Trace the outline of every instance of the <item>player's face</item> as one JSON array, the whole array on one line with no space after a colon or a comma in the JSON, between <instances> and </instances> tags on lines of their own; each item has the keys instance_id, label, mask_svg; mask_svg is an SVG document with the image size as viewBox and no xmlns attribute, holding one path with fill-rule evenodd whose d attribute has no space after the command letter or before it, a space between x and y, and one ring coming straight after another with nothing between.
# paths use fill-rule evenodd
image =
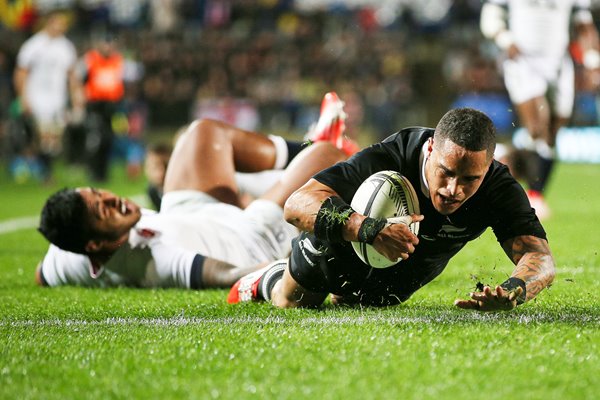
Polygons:
<instances>
[{"instance_id":1,"label":"player's face","mask_svg":"<svg viewBox=\"0 0 600 400\"><path fill-rule=\"evenodd\" d=\"M476 151L470 151L448 140L434 144L430 138L429 149L429 155L426 161L425 174L429 187L430 198L435 209L443 215L448 215L454 212L478 190L491 163L486 150Z\"/></svg>"},{"instance_id":2,"label":"player's face","mask_svg":"<svg viewBox=\"0 0 600 400\"><path fill-rule=\"evenodd\" d=\"M112 241L118 241L127 237L130 229L138 222L141 217L141 211L139 206L131 201L120 197L109 191L92 188L79 188L78 191L87 205L89 221L92 230L98 236L93 239L102 239Z\"/></svg>"},{"instance_id":3,"label":"player's face","mask_svg":"<svg viewBox=\"0 0 600 400\"><path fill-rule=\"evenodd\" d=\"M63 14L57 14L50 17L47 23L47 28L48 33L52 36L59 36L65 34L69 27L69 19L67 15Z\"/></svg>"}]
</instances>

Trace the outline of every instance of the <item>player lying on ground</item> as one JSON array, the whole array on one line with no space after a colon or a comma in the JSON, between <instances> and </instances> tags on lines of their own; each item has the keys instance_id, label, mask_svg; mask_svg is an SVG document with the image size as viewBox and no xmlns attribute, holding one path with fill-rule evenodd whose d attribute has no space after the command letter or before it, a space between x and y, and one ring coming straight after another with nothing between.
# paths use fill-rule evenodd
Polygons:
<instances>
[{"instance_id":1,"label":"player lying on ground","mask_svg":"<svg viewBox=\"0 0 600 400\"><path fill-rule=\"evenodd\" d=\"M282 150L265 136L211 120L201 120L193 123L177 144L167 170L161 212L157 213L142 209L131 201L106 191L93 188L64 189L49 198L42 212L40 230L52 244L37 270L37 283L52 286L70 284L93 286L179 287L196 289L212 287L229 287L240 277L271 261L289 255L291 238L299 232L284 221L282 208L285 200L316 172L346 158L344 153L326 140L310 145L295 157L275 185L244 209L239 208L239 194L234 171L255 172L270 169L281 162ZM329 113L325 116L333 126L338 123L339 113ZM341 135L341 129L336 129L336 136Z\"/></svg>"},{"instance_id":2,"label":"player lying on ground","mask_svg":"<svg viewBox=\"0 0 600 400\"><path fill-rule=\"evenodd\" d=\"M406 301L414 292L432 280L442 272L451 258L468 242L480 236L488 227L492 228L501 246L516 267L509 279L494 288L486 286L481 292L472 293L469 300L456 300L457 307L482 311L513 309L518 304L531 300L554 279L554 263L543 228L530 205L523 189L509 173L506 166L494 160L495 129L490 119L481 112L471 109L454 109L445 114L435 129L423 128L407 128L339 163L317 174L289 198L284 207L285 218L304 232L293 241L291 257L274 263L241 279L232 287L228 299L229 303L265 299L282 308L320 305L331 292L334 303L386 306ZM359 185L376 171L395 170L406 176L416 190L422 215L412 215L412 223L419 221L420 227L418 237L411 232L408 226L400 223L387 226L353 211L349 205ZM372 244L376 250L391 260L404 260L386 269L373 269L363 263L354 252L350 242L364 242ZM339 218L327 218L335 214Z\"/></svg>"}]
</instances>

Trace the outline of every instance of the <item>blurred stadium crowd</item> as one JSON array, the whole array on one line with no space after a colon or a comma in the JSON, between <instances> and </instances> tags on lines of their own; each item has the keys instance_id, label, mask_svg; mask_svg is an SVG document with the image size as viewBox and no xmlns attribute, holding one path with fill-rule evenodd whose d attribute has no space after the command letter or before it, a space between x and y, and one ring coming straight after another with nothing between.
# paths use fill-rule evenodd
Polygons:
<instances>
[{"instance_id":1,"label":"blurred stadium crowd","mask_svg":"<svg viewBox=\"0 0 600 400\"><path fill-rule=\"evenodd\" d=\"M432 126L451 105L471 105L483 110L494 119L501 133L511 134L516 122L498 70L498 51L493 44L484 40L479 29L480 0L361 0L20 0L0 0L0 136L5 132L15 94L12 79L16 56L22 43L38 28L39 15L58 8L67 10L72 20L68 35L82 56L92 45L94 39L109 33L126 60L126 114L134 109L135 125L131 119L120 125L123 134L142 138L147 131L164 127L177 127L194 118L206 116L228 121L244 128L302 136L310 123L318 116L320 99L326 91L335 90L346 103L348 135L356 138L363 134L373 140L381 139L403 126L428 124ZM577 125L597 125L596 95L588 78L579 68L577 78L578 95L572 124ZM596 1L593 12L600 10Z\"/></svg>"}]
</instances>

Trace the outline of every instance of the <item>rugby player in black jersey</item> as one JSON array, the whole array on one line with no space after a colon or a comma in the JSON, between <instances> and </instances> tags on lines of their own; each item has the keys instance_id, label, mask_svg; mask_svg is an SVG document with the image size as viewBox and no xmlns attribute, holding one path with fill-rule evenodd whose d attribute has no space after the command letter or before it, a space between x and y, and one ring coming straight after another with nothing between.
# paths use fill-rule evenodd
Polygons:
<instances>
[{"instance_id":1,"label":"rugby player in black jersey","mask_svg":"<svg viewBox=\"0 0 600 400\"><path fill-rule=\"evenodd\" d=\"M474 109L464 108L451 110L443 116L435 129L416 127L403 129L384 140L317 174L289 198L284 208L286 219L303 232L294 240L291 258L276 262L241 279L231 289L228 299L230 303L266 299L278 307L318 307L330 293L334 303L388 306L405 301L417 290L438 276L448 264L449 260L469 242L491 227L499 243L515 266L510 278L494 287L486 286L466 299L456 300L455 305L461 308L483 311L509 310L535 297L552 282L555 274L554 262L544 231L521 186L509 173L507 167L493 159L496 138L493 123L486 115ZM417 192L422 215L412 215L412 222L421 222L418 237L411 233L406 224L386 225L353 211L349 205L356 190L367 177L381 170L396 170L408 178ZM351 247L351 241L369 242L390 260L403 259L388 269L372 269L361 261ZM336 212L341 218L325 218Z\"/></svg>"}]
</instances>

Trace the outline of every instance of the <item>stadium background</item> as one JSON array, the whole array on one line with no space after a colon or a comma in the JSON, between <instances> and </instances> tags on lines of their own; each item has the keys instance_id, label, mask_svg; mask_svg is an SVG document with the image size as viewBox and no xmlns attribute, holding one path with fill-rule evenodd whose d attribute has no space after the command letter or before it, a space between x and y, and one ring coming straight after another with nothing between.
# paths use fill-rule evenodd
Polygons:
<instances>
[{"instance_id":1,"label":"stadium background","mask_svg":"<svg viewBox=\"0 0 600 400\"><path fill-rule=\"evenodd\" d=\"M433 125L451 105L470 105L482 109L494 119L501 133L508 138L516 122L497 67L500 54L493 44L483 39L478 24L481 0L406 1L402 0L371 1L367 0L327 1L301 0L125 0L0 0L0 117L4 121L10 118L7 111L14 97L11 79L16 55L20 45L38 28L39 15L56 8L69 10L73 24L68 34L82 55L96 38L109 33L128 60L126 101L142 114L144 124L137 134L151 140L155 132L169 132L197 116L211 116L229 121L245 128L300 136L317 116L320 98L327 90L336 90L347 103L349 135L364 143L383 138L404 125ZM577 85L578 91L572 126L594 126L599 122L593 81L579 67ZM600 2L594 2L594 12L598 14Z\"/></svg>"},{"instance_id":2,"label":"stadium background","mask_svg":"<svg viewBox=\"0 0 600 400\"><path fill-rule=\"evenodd\" d=\"M598 398L600 367L600 260L597 242L598 204L600 172L596 165L560 163L548 197L554 213L546 225L557 262L557 279L535 300L510 313L484 314L466 313L453 307L452 300L464 297L480 283L502 282L512 268L490 232L470 244L456 258L445 273L418 293L404 306L387 309L348 309L329 306L319 310L276 310L261 303L232 308L224 303L225 291L143 290L128 288L102 290L68 287L49 290L33 285L34 269L49 245L35 229L41 205L59 187L89 185L88 179L61 165L55 186L7 181L2 152L0 171L0 399L130 398L185 399L223 398L330 399L463 399L482 395L491 400L513 398L554 400ZM493 45L483 40L477 26L481 1L409 0L200 1L184 0L48 1L0 0L0 115L4 124L10 121L9 104L14 100L11 82L15 53L36 26L32 5L43 11L57 6L71 9L74 24L68 35L83 53L93 38L111 31L132 63L128 95L147 119L140 138L149 142L170 133L204 109L224 116L247 115L244 121L269 131L300 137L317 114L323 92L334 89L347 101L351 132L364 144L412 123L432 125L456 100L484 108L508 137L514 121L496 66L498 55ZM569 134L577 152L583 149L598 158L591 138L598 138L595 93L579 69L577 109ZM143 193L143 181L130 182L118 162L107 188L126 197ZM151 5L178 6L174 25L155 22ZM598 1L593 2L596 22L600 21ZM582 143L576 132L592 136ZM164 9L156 15L170 16Z\"/></svg>"}]
</instances>

